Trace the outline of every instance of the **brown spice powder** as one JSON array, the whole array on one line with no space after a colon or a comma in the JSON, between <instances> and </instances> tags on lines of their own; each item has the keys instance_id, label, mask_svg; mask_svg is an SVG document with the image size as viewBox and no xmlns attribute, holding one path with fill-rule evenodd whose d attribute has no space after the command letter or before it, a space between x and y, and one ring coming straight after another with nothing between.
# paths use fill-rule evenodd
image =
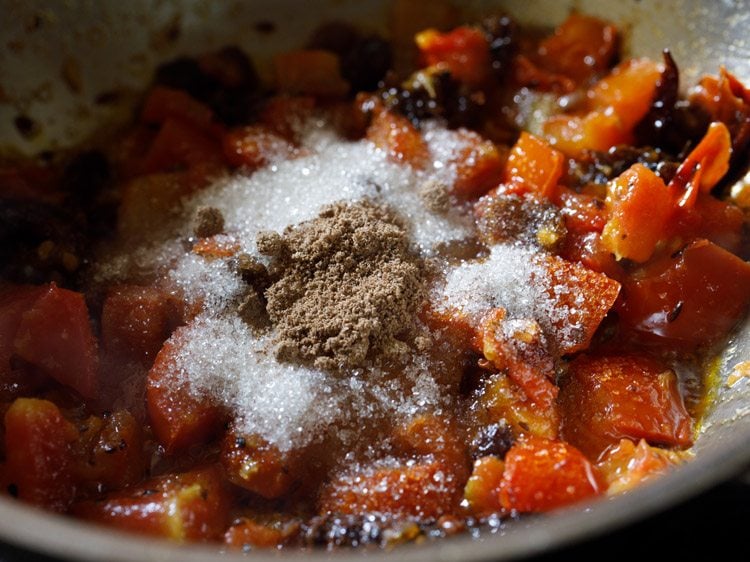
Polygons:
<instances>
[{"instance_id":1,"label":"brown spice powder","mask_svg":"<svg viewBox=\"0 0 750 562\"><path fill-rule=\"evenodd\" d=\"M340 203L327 208L317 218L289 228L283 233L262 233L257 241L259 250L272 258L270 272L275 280L266 291L267 311L276 331L277 354L282 360L311 362L318 368L333 370L361 367L367 359L383 356L392 357L406 353L415 335L416 313L425 296L425 263L410 250L408 234L392 210L368 202L354 204Z\"/></svg>"}]
</instances>

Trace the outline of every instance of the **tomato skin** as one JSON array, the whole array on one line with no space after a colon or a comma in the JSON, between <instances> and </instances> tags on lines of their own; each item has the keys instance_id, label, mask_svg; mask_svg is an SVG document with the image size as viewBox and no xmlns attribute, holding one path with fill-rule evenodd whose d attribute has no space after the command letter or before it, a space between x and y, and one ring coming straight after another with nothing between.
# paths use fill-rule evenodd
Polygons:
<instances>
[{"instance_id":1,"label":"tomato skin","mask_svg":"<svg viewBox=\"0 0 750 562\"><path fill-rule=\"evenodd\" d=\"M60 288L51 282L33 304L21 317L14 339L13 348L14 354L40 369L59 382L70 387L86 398L96 397L99 385L98 374L98 358L97 343L91 328L88 311L83 294Z\"/></svg>"},{"instance_id":2,"label":"tomato skin","mask_svg":"<svg viewBox=\"0 0 750 562\"><path fill-rule=\"evenodd\" d=\"M59 512L65 511L72 502L76 492L75 481L72 468L74 460L71 446L78 436L74 426L64 418L56 405L46 400L26 398L17 398L4 415L6 462L5 479L16 487L18 496L21 500Z\"/></svg>"},{"instance_id":3,"label":"tomato skin","mask_svg":"<svg viewBox=\"0 0 750 562\"><path fill-rule=\"evenodd\" d=\"M698 346L710 345L724 338L744 314L750 304L750 264L707 240L695 240L677 255L665 257L651 264L624 281L624 298L618 309L621 325L643 342L664 345L680 350L692 351Z\"/></svg>"},{"instance_id":4,"label":"tomato skin","mask_svg":"<svg viewBox=\"0 0 750 562\"><path fill-rule=\"evenodd\" d=\"M505 469L500 487L500 503L505 510L525 513L544 512L596 496L602 492L603 487L595 468L578 449L567 443L536 437L527 437L514 445L507 453L505 459Z\"/></svg>"},{"instance_id":5,"label":"tomato skin","mask_svg":"<svg viewBox=\"0 0 750 562\"><path fill-rule=\"evenodd\" d=\"M206 541L219 539L226 528L231 500L220 470L216 465L179 474L172 474L152 479L138 486L109 494L103 500L79 502L72 507L73 514L84 519L128 531L166 538L177 542L192 541Z\"/></svg>"},{"instance_id":6,"label":"tomato skin","mask_svg":"<svg viewBox=\"0 0 750 562\"><path fill-rule=\"evenodd\" d=\"M692 443L692 422L680 395L676 376L673 371L655 360L646 357L630 355L620 355L596 357L581 355L570 364L568 375L561 387L560 401L563 415L562 434L564 439L577 447L592 458L596 458L609 447L618 443L621 438L645 439L651 443L676 447L686 447Z\"/></svg>"},{"instance_id":7,"label":"tomato skin","mask_svg":"<svg viewBox=\"0 0 750 562\"><path fill-rule=\"evenodd\" d=\"M677 454L671 451L650 446L644 439L640 440L637 445L628 439L623 439L615 446L607 450L603 457L597 466L608 483L607 494L612 495L628 491L651 479L664 474L679 464Z\"/></svg>"},{"instance_id":8,"label":"tomato skin","mask_svg":"<svg viewBox=\"0 0 750 562\"><path fill-rule=\"evenodd\" d=\"M167 454L173 454L186 449L192 445L205 443L218 432L222 424L224 416L221 408L207 400L199 398L192 394L188 382L180 379L175 367L174 358L184 344L181 336L183 329L178 329L164 345L157 355L153 365L148 374L146 382L146 404L153 431L161 444L165 447Z\"/></svg>"}]
</instances>

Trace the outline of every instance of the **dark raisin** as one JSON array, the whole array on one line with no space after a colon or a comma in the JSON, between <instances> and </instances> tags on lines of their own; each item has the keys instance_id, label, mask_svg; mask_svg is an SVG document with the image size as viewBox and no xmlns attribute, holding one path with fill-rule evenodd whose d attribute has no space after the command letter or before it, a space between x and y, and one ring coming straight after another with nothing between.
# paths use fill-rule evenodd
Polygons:
<instances>
[{"instance_id":1,"label":"dark raisin","mask_svg":"<svg viewBox=\"0 0 750 562\"><path fill-rule=\"evenodd\" d=\"M353 92L366 91L373 91L378 88L392 64L393 57L390 44L379 36L370 36L357 41L353 46L341 59L341 67L342 75L350 84Z\"/></svg>"},{"instance_id":2,"label":"dark raisin","mask_svg":"<svg viewBox=\"0 0 750 562\"><path fill-rule=\"evenodd\" d=\"M471 442L470 449L472 457L475 460L484 456L493 455L502 459L513 444L514 440L510 426L503 419L503 421L482 427Z\"/></svg>"},{"instance_id":3,"label":"dark raisin","mask_svg":"<svg viewBox=\"0 0 750 562\"><path fill-rule=\"evenodd\" d=\"M487 37L489 45L491 65L493 72L497 78L502 79L505 77L511 60L516 48L515 36L516 30L515 22L509 17L505 15L486 17L481 23L481 27Z\"/></svg>"}]
</instances>

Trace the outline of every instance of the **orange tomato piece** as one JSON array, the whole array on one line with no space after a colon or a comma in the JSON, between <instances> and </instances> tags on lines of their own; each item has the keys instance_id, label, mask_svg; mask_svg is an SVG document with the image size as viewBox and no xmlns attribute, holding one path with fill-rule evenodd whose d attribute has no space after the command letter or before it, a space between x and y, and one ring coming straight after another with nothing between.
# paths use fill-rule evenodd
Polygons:
<instances>
[{"instance_id":1,"label":"orange tomato piece","mask_svg":"<svg viewBox=\"0 0 750 562\"><path fill-rule=\"evenodd\" d=\"M259 118L260 124L266 126L274 133L292 142L296 142L299 130L306 120L313 115L316 104L315 98L308 96L277 95L268 100Z\"/></svg>"},{"instance_id":2,"label":"orange tomato piece","mask_svg":"<svg viewBox=\"0 0 750 562\"><path fill-rule=\"evenodd\" d=\"M47 374L59 382L73 389L86 398L96 397L99 383L97 342L92 332L88 310L83 294L58 287L52 282L27 311L23 313L17 328L13 344L13 353L29 363L41 369Z\"/></svg>"},{"instance_id":3,"label":"orange tomato piece","mask_svg":"<svg viewBox=\"0 0 750 562\"><path fill-rule=\"evenodd\" d=\"M192 252L208 260L227 258L237 255L241 251L241 246L237 239L231 236L224 234L221 234L197 240L193 246Z\"/></svg>"},{"instance_id":4,"label":"orange tomato piece","mask_svg":"<svg viewBox=\"0 0 750 562\"><path fill-rule=\"evenodd\" d=\"M417 169L422 169L427 165L429 158L429 148L419 132L406 117L401 116L386 110L381 110L376 112L366 134L366 138L379 148L385 151L390 159L399 163L406 163Z\"/></svg>"},{"instance_id":5,"label":"orange tomato piece","mask_svg":"<svg viewBox=\"0 0 750 562\"><path fill-rule=\"evenodd\" d=\"M268 499L278 498L286 494L300 481L301 475L300 456L298 452L282 453L276 446L268 444L255 435L243 435L232 429L224 437L221 447L221 462L228 479L234 484Z\"/></svg>"},{"instance_id":6,"label":"orange tomato piece","mask_svg":"<svg viewBox=\"0 0 750 562\"><path fill-rule=\"evenodd\" d=\"M495 144L490 141L471 131L462 129L458 133L465 146L460 150L456 161L450 164L455 164L456 172L456 177L452 190L455 195L465 198L478 198L500 183L502 177L505 161L504 156Z\"/></svg>"},{"instance_id":7,"label":"orange tomato piece","mask_svg":"<svg viewBox=\"0 0 750 562\"><path fill-rule=\"evenodd\" d=\"M499 308L487 313L482 322L483 356L500 370L507 372L509 378L519 385L529 399L543 409L550 409L554 404L559 391L550 379L555 374L553 362L542 336L541 326L534 322L528 322L514 334L509 335L503 326L506 314L505 309Z\"/></svg>"},{"instance_id":8,"label":"orange tomato piece","mask_svg":"<svg viewBox=\"0 0 750 562\"><path fill-rule=\"evenodd\" d=\"M455 78L471 86L480 86L488 77L491 70L489 45L485 34L477 28L466 26L460 26L444 34L434 29L428 29L416 34L415 39L423 65L428 66L441 65L447 68Z\"/></svg>"},{"instance_id":9,"label":"orange tomato piece","mask_svg":"<svg viewBox=\"0 0 750 562\"><path fill-rule=\"evenodd\" d=\"M26 398L18 398L11 404L4 417L6 466L5 477L17 497L24 501L56 511L65 511L74 499L75 493L75 482L72 469L74 459L71 446L78 436L74 426L64 418L56 405L46 400Z\"/></svg>"},{"instance_id":10,"label":"orange tomato piece","mask_svg":"<svg viewBox=\"0 0 750 562\"><path fill-rule=\"evenodd\" d=\"M221 537L227 526L231 498L218 466L210 466L179 474L171 474L151 479L138 486L111 493L98 501L82 501L73 506L72 513L81 518L127 531L165 538L178 542L215 540Z\"/></svg>"},{"instance_id":11,"label":"orange tomato piece","mask_svg":"<svg viewBox=\"0 0 750 562\"><path fill-rule=\"evenodd\" d=\"M614 25L594 17L573 12L561 25L555 29L554 34L544 40L537 49L542 67L567 76L580 83L594 75L603 72L608 68L616 54L617 40L617 31Z\"/></svg>"},{"instance_id":12,"label":"orange tomato piece","mask_svg":"<svg viewBox=\"0 0 750 562\"><path fill-rule=\"evenodd\" d=\"M523 131L518 140L511 150L506 165L503 180L504 182L521 184L530 191L543 198L554 198L558 182L563 172L564 158L562 153L554 149L546 141Z\"/></svg>"},{"instance_id":13,"label":"orange tomato piece","mask_svg":"<svg viewBox=\"0 0 750 562\"><path fill-rule=\"evenodd\" d=\"M156 288L131 285L124 285L111 288L104 302L101 320L101 335L103 347L107 352L121 359L135 361L145 365L150 365L170 334L171 328L172 308L166 294Z\"/></svg>"},{"instance_id":14,"label":"orange tomato piece","mask_svg":"<svg viewBox=\"0 0 750 562\"><path fill-rule=\"evenodd\" d=\"M250 171L260 168L275 160L285 160L293 157L297 151L294 145L285 138L271 131L267 127L259 125L251 125L229 131L223 138L223 151L228 162L233 166L242 167Z\"/></svg>"},{"instance_id":15,"label":"orange tomato piece","mask_svg":"<svg viewBox=\"0 0 750 562\"><path fill-rule=\"evenodd\" d=\"M562 432L565 439L593 458L597 458L607 448L616 444L623 438L644 439L653 444L681 447L689 446L692 442L692 421L684 406L675 372L654 359L631 355L621 355L597 357L581 355L570 364L567 378L561 387L560 400L563 417Z\"/></svg>"},{"instance_id":16,"label":"orange tomato piece","mask_svg":"<svg viewBox=\"0 0 750 562\"><path fill-rule=\"evenodd\" d=\"M690 350L719 341L740 321L750 305L750 264L720 247L706 240L700 239L693 242L678 254L664 257L638 272L625 281L625 298L618 310L618 314L624 327L634 332L642 339L680 349Z\"/></svg>"},{"instance_id":17,"label":"orange tomato piece","mask_svg":"<svg viewBox=\"0 0 750 562\"><path fill-rule=\"evenodd\" d=\"M505 468L500 488L500 503L504 509L522 513L543 512L575 503L600 494L603 489L597 470L578 449L567 443L535 437L527 437L514 445L508 452L505 458Z\"/></svg>"},{"instance_id":18,"label":"orange tomato piece","mask_svg":"<svg viewBox=\"0 0 750 562\"><path fill-rule=\"evenodd\" d=\"M465 482L454 475L454 468L446 462L424 460L420 462L381 467L366 467L358 471L342 474L336 477L324 487L319 502L319 512L324 513L332 513L349 515L377 514L398 517L436 518L456 510L460 501Z\"/></svg>"},{"instance_id":19,"label":"orange tomato piece","mask_svg":"<svg viewBox=\"0 0 750 562\"><path fill-rule=\"evenodd\" d=\"M137 483L144 475L146 467L146 456L143 449L144 441L141 425L128 410L121 410L111 413L105 413L102 417L90 416L80 424L81 432L75 446L75 462L73 470L80 487L91 494L98 495L103 491L119 489Z\"/></svg>"},{"instance_id":20,"label":"orange tomato piece","mask_svg":"<svg viewBox=\"0 0 750 562\"><path fill-rule=\"evenodd\" d=\"M645 262L653 255L658 243L665 239L668 231L668 222L674 213L676 205L674 199L662 180L653 172L641 164L635 164L608 185L606 203L609 214L609 219L603 229L601 240L604 248L613 253L618 260L624 258L638 262Z\"/></svg>"},{"instance_id":21,"label":"orange tomato piece","mask_svg":"<svg viewBox=\"0 0 750 562\"><path fill-rule=\"evenodd\" d=\"M578 327L576 331L558 340L559 347L558 352L563 355L574 353L588 348L595 333L602 321L614 305L620 292L621 284L604 274L589 269L580 264L570 262L556 256L544 256L542 263L547 271L547 278L548 293L557 306L567 311L566 317L553 320L553 329L563 332L572 324ZM582 290L586 296L582 299L576 298L575 293Z\"/></svg>"},{"instance_id":22,"label":"orange tomato piece","mask_svg":"<svg viewBox=\"0 0 750 562\"><path fill-rule=\"evenodd\" d=\"M14 341L23 315L41 295L45 291L44 287L21 285L8 285L0 288L0 375L8 375L11 371L11 359L14 353Z\"/></svg>"},{"instance_id":23,"label":"orange tomato piece","mask_svg":"<svg viewBox=\"0 0 750 562\"><path fill-rule=\"evenodd\" d=\"M533 435L552 439L557 438L559 432L560 418L559 408L556 401L544 407L530 399L517 383L504 374L495 374L490 377L481 391L479 404L481 408L479 415L487 418L485 423L495 423L503 419L509 424L515 437Z\"/></svg>"},{"instance_id":24,"label":"orange tomato piece","mask_svg":"<svg viewBox=\"0 0 750 562\"><path fill-rule=\"evenodd\" d=\"M278 91L288 94L302 94L322 96L343 96L347 94L350 87L348 82L341 77L339 57L331 52L323 50L295 50L285 52L275 56L273 61L275 73L276 84Z\"/></svg>"},{"instance_id":25,"label":"orange tomato piece","mask_svg":"<svg viewBox=\"0 0 750 562\"><path fill-rule=\"evenodd\" d=\"M191 185L195 187L201 187L206 184L207 179L224 169L225 163L221 148L217 140L208 135L203 131L186 122L171 118L167 118L152 143L141 164L141 174L187 170Z\"/></svg>"},{"instance_id":26,"label":"orange tomato piece","mask_svg":"<svg viewBox=\"0 0 750 562\"><path fill-rule=\"evenodd\" d=\"M195 396L191 391L188 381L182 380L175 366L175 357L186 343L182 337L183 329L178 329L164 345L157 355L153 365L148 374L146 384L146 400L147 410L154 433L169 455L186 449L191 446L204 443L214 436L220 428L224 418L222 410L208 399Z\"/></svg>"},{"instance_id":27,"label":"orange tomato piece","mask_svg":"<svg viewBox=\"0 0 750 562\"><path fill-rule=\"evenodd\" d=\"M464 496L469 508L474 515L480 517L485 516L502 511L502 506L500 502L500 489L502 484L505 465L503 461L497 457L491 455L478 459L474 464L473 470L464 490Z\"/></svg>"},{"instance_id":28,"label":"orange tomato piece","mask_svg":"<svg viewBox=\"0 0 750 562\"><path fill-rule=\"evenodd\" d=\"M151 89L145 102L141 114L142 122L162 124L171 119L176 119L188 124L208 134L217 135L221 133L222 128L214 119L213 111L207 106L194 98L184 91L158 85Z\"/></svg>"},{"instance_id":29,"label":"orange tomato piece","mask_svg":"<svg viewBox=\"0 0 750 562\"><path fill-rule=\"evenodd\" d=\"M299 525L292 522L275 522L265 523L244 517L230 526L224 535L224 543L234 548L242 549L253 548L271 548L280 546L299 531Z\"/></svg>"}]
</instances>

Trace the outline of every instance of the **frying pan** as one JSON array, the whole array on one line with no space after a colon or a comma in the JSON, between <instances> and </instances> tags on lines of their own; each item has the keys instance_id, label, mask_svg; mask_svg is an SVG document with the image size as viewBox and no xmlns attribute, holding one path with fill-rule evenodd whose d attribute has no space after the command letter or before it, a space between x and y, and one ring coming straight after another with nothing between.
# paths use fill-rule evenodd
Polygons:
<instances>
[{"instance_id":1,"label":"frying pan","mask_svg":"<svg viewBox=\"0 0 750 562\"><path fill-rule=\"evenodd\" d=\"M351 21L371 30L386 30L388 3L374 0L337 0L309 2L290 0L225 1L193 0L148 1L88 0L0 0L0 149L29 154L81 144L105 123L114 124L126 118L139 91L143 91L156 64L179 54L196 54L234 43L253 55L263 73L265 61L272 52L299 46L319 23L335 19ZM750 465L750 379L744 378L730 388L725 380L736 363L750 360L750 322L743 323L726 346L720 359L720 379L712 390L714 398L693 449L696 458L675 471L625 495L602 499L543 516L507 523L499 531L476 540L466 536L401 547L394 553L402 560L498 560L533 554L646 517L736 474ZM682 72L683 84L693 84L702 73L715 73L722 63L746 83L750 81L750 46L745 37L750 25L750 0L695 1L617 0L540 1L514 0L495 2L474 0L460 4L477 13L499 7L523 23L551 26L562 21L572 8L615 21L623 32L626 55L659 57L662 48L670 48ZM0 498L0 539L39 552L76 560L124 560L194 561L217 557L217 547L199 545L179 546L91 526ZM362 552L344 550L332 553L255 553L250 560L345 560L362 558ZM33 118L35 135L23 134L12 124L20 114ZM368 552L368 560L379 560L395 554ZM248 556L226 553L221 560L248 560Z\"/></svg>"}]
</instances>

